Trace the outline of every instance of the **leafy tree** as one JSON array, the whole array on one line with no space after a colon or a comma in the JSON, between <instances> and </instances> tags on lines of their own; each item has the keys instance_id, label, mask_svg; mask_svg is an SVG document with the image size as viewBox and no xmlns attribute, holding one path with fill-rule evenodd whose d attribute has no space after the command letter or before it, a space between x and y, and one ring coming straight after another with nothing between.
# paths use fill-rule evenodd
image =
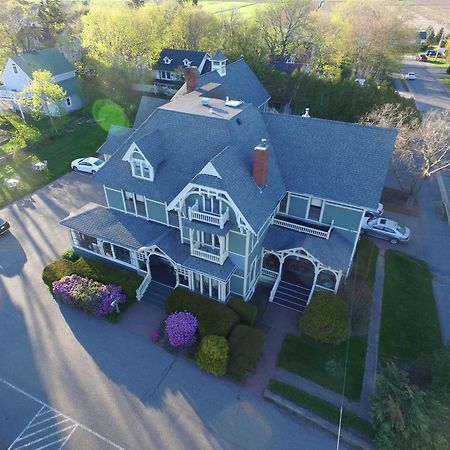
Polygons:
<instances>
[{"instance_id":1,"label":"leafy tree","mask_svg":"<svg viewBox=\"0 0 450 450\"><path fill-rule=\"evenodd\" d=\"M375 441L377 448L382 450L407 449L415 450L430 449L448 449L450 444L448 433L448 409L416 386L411 384L407 373L397 368L394 363L389 363L382 371L377 380L377 388L372 404L372 414L374 426L376 430L376 437Z\"/></svg>"},{"instance_id":2,"label":"leafy tree","mask_svg":"<svg viewBox=\"0 0 450 450\"><path fill-rule=\"evenodd\" d=\"M57 132L52 116L59 114L60 105L66 95L65 91L59 85L54 82L53 77L50 71L35 71L32 75L32 80L29 86L22 91L21 104L30 109L30 110L35 117L41 117L45 115L49 116L54 131Z\"/></svg>"},{"instance_id":3,"label":"leafy tree","mask_svg":"<svg viewBox=\"0 0 450 450\"><path fill-rule=\"evenodd\" d=\"M41 25L44 39L50 43L54 43L61 32L64 29L66 18L62 7L61 0L40 0L37 13L40 25Z\"/></svg>"}]
</instances>

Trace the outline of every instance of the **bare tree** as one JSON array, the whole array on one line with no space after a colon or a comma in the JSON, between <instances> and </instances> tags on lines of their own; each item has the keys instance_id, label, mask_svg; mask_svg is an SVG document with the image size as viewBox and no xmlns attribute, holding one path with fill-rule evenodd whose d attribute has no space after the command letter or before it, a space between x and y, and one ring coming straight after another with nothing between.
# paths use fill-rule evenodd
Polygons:
<instances>
[{"instance_id":1,"label":"bare tree","mask_svg":"<svg viewBox=\"0 0 450 450\"><path fill-rule=\"evenodd\" d=\"M437 109L428 111L420 122L412 109L401 109L399 105L385 104L364 117L363 122L385 127L395 128L399 131L392 159L392 167L402 189L411 195L417 194L425 181L439 172L450 168L450 111Z\"/></svg>"}]
</instances>

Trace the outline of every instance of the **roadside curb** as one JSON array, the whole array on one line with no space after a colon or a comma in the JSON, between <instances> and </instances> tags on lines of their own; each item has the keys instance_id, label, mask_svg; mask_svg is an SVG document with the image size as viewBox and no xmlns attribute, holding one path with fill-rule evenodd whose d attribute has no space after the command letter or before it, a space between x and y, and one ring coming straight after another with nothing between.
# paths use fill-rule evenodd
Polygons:
<instances>
[{"instance_id":1,"label":"roadside curb","mask_svg":"<svg viewBox=\"0 0 450 450\"><path fill-rule=\"evenodd\" d=\"M264 392L263 397L281 407L298 416L300 416L326 431L336 436L338 435L338 427L327 420L300 406L266 389ZM376 449L371 442L345 429L341 429L341 439L347 443L359 449L371 450Z\"/></svg>"},{"instance_id":2,"label":"roadside curb","mask_svg":"<svg viewBox=\"0 0 450 450\"><path fill-rule=\"evenodd\" d=\"M447 221L450 227L450 202L443 182L441 173L439 171L436 175L439 188L441 196L443 201L447 216Z\"/></svg>"}]
</instances>

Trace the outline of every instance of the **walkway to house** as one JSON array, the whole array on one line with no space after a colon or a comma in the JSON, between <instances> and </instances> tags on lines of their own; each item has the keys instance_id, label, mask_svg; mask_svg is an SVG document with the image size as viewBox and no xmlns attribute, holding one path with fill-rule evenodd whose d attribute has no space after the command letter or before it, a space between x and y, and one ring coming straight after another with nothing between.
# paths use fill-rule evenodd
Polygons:
<instances>
[{"instance_id":1,"label":"walkway to house","mask_svg":"<svg viewBox=\"0 0 450 450\"><path fill-rule=\"evenodd\" d=\"M301 377L276 366L277 358L282 346L286 333L298 334L298 314L283 307L271 304L266 309L263 319L263 326L269 327L264 354L255 373L246 380L245 387L253 392L261 395L268 386L270 378L274 378L309 393L338 407L341 405L341 395L309 380ZM359 402L351 402L344 398L344 408L366 420L370 420L370 397L374 394L378 359L378 346L381 317L384 280L384 259L385 253L384 249L380 249L376 267L376 272L368 340L363 386Z\"/></svg>"}]
</instances>

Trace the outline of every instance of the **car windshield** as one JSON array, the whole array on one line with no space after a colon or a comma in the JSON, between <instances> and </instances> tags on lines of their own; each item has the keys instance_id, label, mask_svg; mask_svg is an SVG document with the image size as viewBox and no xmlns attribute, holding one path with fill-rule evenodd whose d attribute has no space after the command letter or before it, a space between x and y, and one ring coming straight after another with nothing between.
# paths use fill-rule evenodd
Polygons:
<instances>
[{"instance_id":1,"label":"car windshield","mask_svg":"<svg viewBox=\"0 0 450 450\"><path fill-rule=\"evenodd\" d=\"M372 218L367 221L368 225L372 226L376 224L378 219L376 218Z\"/></svg>"},{"instance_id":2,"label":"car windshield","mask_svg":"<svg viewBox=\"0 0 450 450\"><path fill-rule=\"evenodd\" d=\"M99 166L103 164L103 161L99 160L98 160L93 163L98 166Z\"/></svg>"},{"instance_id":3,"label":"car windshield","mask_svg":"<svg viewBox=\"0 0 450 450\"><path fill-rule=\"evenodd\" d=\"M403 235L406 233L406 228L400 225L397 225L396 230Z\"/></svg>"}]
</instances>

